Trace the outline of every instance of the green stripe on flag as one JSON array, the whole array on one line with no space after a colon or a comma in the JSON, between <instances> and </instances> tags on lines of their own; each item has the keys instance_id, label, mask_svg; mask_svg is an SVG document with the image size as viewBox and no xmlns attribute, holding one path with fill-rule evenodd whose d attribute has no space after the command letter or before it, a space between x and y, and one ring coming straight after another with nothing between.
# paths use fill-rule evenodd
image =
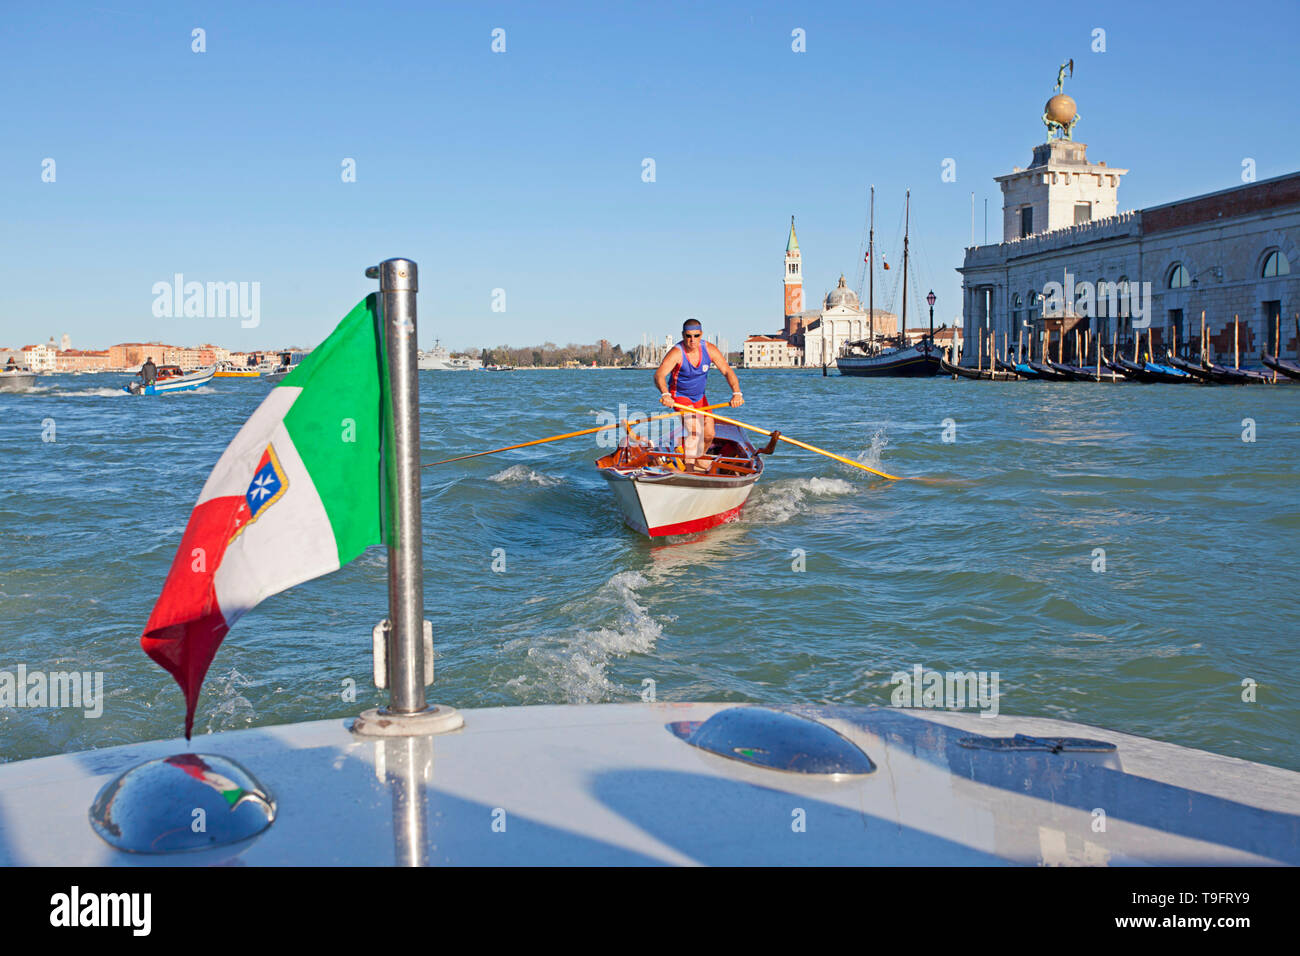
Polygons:
<instances>
[{"instance_id":1,"label":"green stripe on flag","mask_svg":"<svg viewBox=\"0 0 1300 956\"><path fill-rule=\"evenodd\" d=\"M383 428L381 412L383 352L377 324L378 294L372 293L353 309L322 344L305 357L278 387L300 387L302 391L284 418L284 424L312 480L332 526L341 567L371 545L381 543L381 492L383 479L380 450Z\"/></svg>"}]
</instances>

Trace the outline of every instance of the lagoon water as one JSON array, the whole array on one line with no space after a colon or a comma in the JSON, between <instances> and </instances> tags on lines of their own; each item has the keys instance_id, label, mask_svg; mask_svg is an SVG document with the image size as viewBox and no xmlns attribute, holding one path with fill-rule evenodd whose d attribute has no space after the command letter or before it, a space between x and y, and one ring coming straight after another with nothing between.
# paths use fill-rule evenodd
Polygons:
<instances>
[{"instance_id":1,"label":"lagoon water","mask_svg":"<svg viewBox=\"0 0 1300 956\"><path fill-rule=\"evenodd\" d=\"M890 704L895 671L996 671L1001 712L1062 718L1300 770L1296 584L1300 561L1300 384L1267 388L866 380L741 370L747 404L738 417L920 481L890 482L786 445L771 460L740 521L694 537L653 544L623 526L607 486L590 465L602 451L592 436L424 470L425 601L438 649L433 700L459 707L637 700L652 680L657 699ZM194 502L216 458L268 390L261 381L219 380L197 393L138 399L118 391L126 375L44 376L36 392L0 395L0 670L103 672L105 701L98 719L71 709L0 708L0 760L179 736L184 713L179 689L137 644ZM199 704L195 733L350 715L383 699L371 686L370 627L386 614L385 551L375 547L343 570L269 599L240 621L217 654ZM426 462L593 425L600 411L655 410L649 372L520 370L507 373L421 372L423 457ZM710 398L729 393L719 378Z\"/></svg>"}]
</instances>

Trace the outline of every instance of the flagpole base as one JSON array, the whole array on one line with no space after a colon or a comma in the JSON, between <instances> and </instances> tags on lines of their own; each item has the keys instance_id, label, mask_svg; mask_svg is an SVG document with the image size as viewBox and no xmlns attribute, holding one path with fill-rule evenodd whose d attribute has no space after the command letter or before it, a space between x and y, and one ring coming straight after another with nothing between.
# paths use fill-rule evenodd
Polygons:
<instances>
[{"instance_id":1,"label":"flagpole base","mask_svg":"<svg viewBox=\"0 0 1300 956\"><path fill-rule=\"evenodd\" d=\"M464 719L455 708L432 705L421 711L408 714L393 713L386 708L373 708L362 712L353 722L350 728L353 734L365 737L401 737L434 735L458 730L464 726Z\"/></svg>"}]
</instances>

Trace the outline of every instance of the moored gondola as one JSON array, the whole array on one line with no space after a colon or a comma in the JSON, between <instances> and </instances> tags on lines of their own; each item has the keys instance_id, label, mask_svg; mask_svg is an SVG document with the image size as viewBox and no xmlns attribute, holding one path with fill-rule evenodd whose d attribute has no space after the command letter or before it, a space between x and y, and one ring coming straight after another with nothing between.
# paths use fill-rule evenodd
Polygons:
<instances>
[{"instance_id":1,"label":"moored gondola","mask_svg":"<svg viewBox=\"0 0 1300 956\"><path fill-rule=\"evenodd\" d=\"M1152 384L1156 383L1179 384L1192 383L1198 381L1185 371L1171 367L1148 362L1135 363L1117 355L1107 363L1110 368L1122 374L1130 380Z\"/></svg>"},{"instance_id":2,"label":"moored gondola","mask_svg":"<svg viewBox=\"0 0 1300 956\"><path fill-rule=\"evenodd\" d=\"M995 368L1001 373L1006 374L1008 378L1016 378L1026 380L1039 380L1040 376L1025 363L1013 363L994 356Z\"/></svg>"},{"instance_id":3,"label":"moored gondola","mask_svg":"<svg viewBox=\"0 0 1300 956\"><path fill-rule=\"evenodd\" d=\"M951 375L954 379L958 377L972 379L977 379L986 378L987 374L975 369L952 364L942 357L940 357L940 368L942 373Z\"/></svg>"},{"instance_id":4,"label":"moored gondola","mask_svg":"<svg viewBox=\"0 0 1300 956\"><path fill-rule=\"evenodd\" d=\"M1115 373L1108 370L1102 375L1098 374L1095 368L1073 365L1057 362L1047 359L1045 365L1053 371L1064 376L1071 381L1091 382L1108 381L1115 381L1119 380Z\"/></svg>"},{"instance_id":5,"label":"moored gondola","mask_svg":"<svg viewBox=\"0 0 1300 956\"><path fill-rule=\"evenodd\" d=\"M1268 367L1286 378L1294 380L1300 380L1300 364L1294 361L1282 359L1276 355L1271 356L1261 352L1261 361Z\"/></svg>"},{"instance_id":6,"label":"moored gondola","mask_svg":"<svg viewBox=\"0 0 1300 956\"><path fill-rule=\"evenodd\" d=\"M1018 377L1013 373L998 373L985 368L973 368L950 363L940 355L938 359L941 372L956 377L975 380L997 380L1001 381L1012 380Z\"/></svg>"},{"instance_id":7,"label":"moored gondola","mask_svg":"<svg viewBox=\"0 0 1300 956\"><path fill-rule=\"evenodd\" d=\"M1027 362L1029 367L1039 378L1049 381L1071 381L1071 378L1066 374L1048 366L1041 362L1036 362L1032 360Z\"/></svg>"},{"instance_id":8,"label":"moored gondola","mask_svg":"<svg viewBox=\"0 0 1300 956\"><path fill-rule=\"evenodd\" d=\"M1207 383L1214 384L1271 384L1273 377L1259 370L1234 368L1207 362L1202 360L1198 365L1167 352L1166 358L1170 364Z\"/></svg>"}]
</instances>

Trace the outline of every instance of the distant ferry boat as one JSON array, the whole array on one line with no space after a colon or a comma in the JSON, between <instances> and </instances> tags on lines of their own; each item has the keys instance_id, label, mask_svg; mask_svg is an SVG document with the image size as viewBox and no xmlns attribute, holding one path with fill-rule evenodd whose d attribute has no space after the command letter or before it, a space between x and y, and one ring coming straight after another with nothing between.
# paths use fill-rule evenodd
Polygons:
<instances>
[{"instance_id":1,"label":"distant ferry boat","mask_svg":"<svg viewBox=\"0 0 1300 956\"><path fill-rule=\"evenodd\" d=\"M452 357L448 350L436 341L434 347L430 350L417 352L417 367L421 370L457 371L479 369L483 367L480 360L464 357Z\"/></svg>"},{"instance_id":2,"label":"distant ferry boat","mask_svg":"<svg viewBox=\"0 0 1300 956\"><path fill-rule=\"evenodd\" d=\"M219 363L214 373L215 378L258 378L264 370L257 366L238 366L228 362Z\"/></svg>"}]
</instances>

